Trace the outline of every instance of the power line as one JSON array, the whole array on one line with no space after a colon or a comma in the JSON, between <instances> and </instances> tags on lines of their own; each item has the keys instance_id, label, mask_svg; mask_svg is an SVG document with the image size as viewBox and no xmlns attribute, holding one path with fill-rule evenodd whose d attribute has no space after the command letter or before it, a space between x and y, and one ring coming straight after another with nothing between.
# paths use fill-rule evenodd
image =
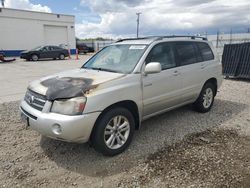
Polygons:
<instances>
[{"instance_id":1,"label":"power line","mask_svg":"<svg viewBox=\"0 0 250 188\"><path fill-rule=\"evenodd\" d=\"M138 12L137 14L136 12L137 18L137 39L139 36L139 29L140 15L143 13Z\"/></svg>"}]
</instances>

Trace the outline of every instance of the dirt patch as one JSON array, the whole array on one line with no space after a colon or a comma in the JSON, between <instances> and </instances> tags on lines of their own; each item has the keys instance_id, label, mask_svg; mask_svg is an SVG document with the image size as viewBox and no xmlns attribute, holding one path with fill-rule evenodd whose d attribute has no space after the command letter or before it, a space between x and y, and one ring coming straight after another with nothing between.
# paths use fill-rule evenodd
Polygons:
<instances>
[{"instance_id":1,"label":"dirt patch","mask_svg":"<svg viewBox=\"0 0 250 188\"><path fill-rule=\"evenodd\" d=\"M126 180L123 180L117 185L121 187L198 187L250 187L250 138L248 137L239 136L234 130L215 130L217 131L208 130L204 132L190 135L182 141L171 146L168 146L161 150L149 156L143 164L139 165L135 176Z\"/></svg>"}]
</instances>

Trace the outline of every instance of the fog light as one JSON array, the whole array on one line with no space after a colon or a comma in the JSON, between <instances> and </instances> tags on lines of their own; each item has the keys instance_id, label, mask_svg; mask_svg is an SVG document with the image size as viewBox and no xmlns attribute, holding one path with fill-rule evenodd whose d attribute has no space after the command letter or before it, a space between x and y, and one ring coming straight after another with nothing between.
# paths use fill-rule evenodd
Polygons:
<instances>
[{"instance_id":1,"label":"fog light","mask_svg":"<svg viewBox=\"0 0 250 188\"><path fill-rule=\"evenodd\" d=\"M58 124L53 124L52 127L52 132L57 135L60 135L62 132L61 126Z\"/></svg>"}]
</instances>

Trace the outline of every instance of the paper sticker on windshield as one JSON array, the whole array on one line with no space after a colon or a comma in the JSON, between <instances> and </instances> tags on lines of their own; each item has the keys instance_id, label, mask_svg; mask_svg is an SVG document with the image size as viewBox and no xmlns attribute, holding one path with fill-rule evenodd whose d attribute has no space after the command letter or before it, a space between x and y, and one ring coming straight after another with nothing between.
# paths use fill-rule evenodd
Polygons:
<instances>
[{"instance_id":1,"label":"paper sticker on windshield","mask_svg":"<svg viewBox=\"0 0 250 188\"><path fill-rule=\"evenodd\" d=\"M131 45L129 49L132 50L137 50L137 49L141 50L145 48L147 46L145 45L132 45L132 47Z\"/></svg>"}]
</instances>

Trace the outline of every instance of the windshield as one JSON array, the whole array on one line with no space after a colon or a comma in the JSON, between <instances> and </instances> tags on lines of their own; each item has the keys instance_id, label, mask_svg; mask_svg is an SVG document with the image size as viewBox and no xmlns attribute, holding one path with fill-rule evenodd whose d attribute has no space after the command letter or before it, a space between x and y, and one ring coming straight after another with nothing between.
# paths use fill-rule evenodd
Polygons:
<instances>
[{"instance_id":1,"label":"windshield","mask_svg":"<svg viewBox=\"0 0 250 188\"><path fill-rule=\"evenodd\" d=\"M86 63L84 65L82 68L93 69L107 71L113 72L128 73L132 72L141 57L146 49L146 45L133 45L124 44L120 45L113 45L106 47L94 56Z\"/></svg>"},{"instance_id":2,"label":"windshield","mask_svg":"<svg viewBox=\"0 0 250 188\"><path fill-rule=\"evenodd\" d=\"M37 47L30 50L32 51L40 50L40 49L44 46L39 46Z\"/></svg>"}]
</instances>

